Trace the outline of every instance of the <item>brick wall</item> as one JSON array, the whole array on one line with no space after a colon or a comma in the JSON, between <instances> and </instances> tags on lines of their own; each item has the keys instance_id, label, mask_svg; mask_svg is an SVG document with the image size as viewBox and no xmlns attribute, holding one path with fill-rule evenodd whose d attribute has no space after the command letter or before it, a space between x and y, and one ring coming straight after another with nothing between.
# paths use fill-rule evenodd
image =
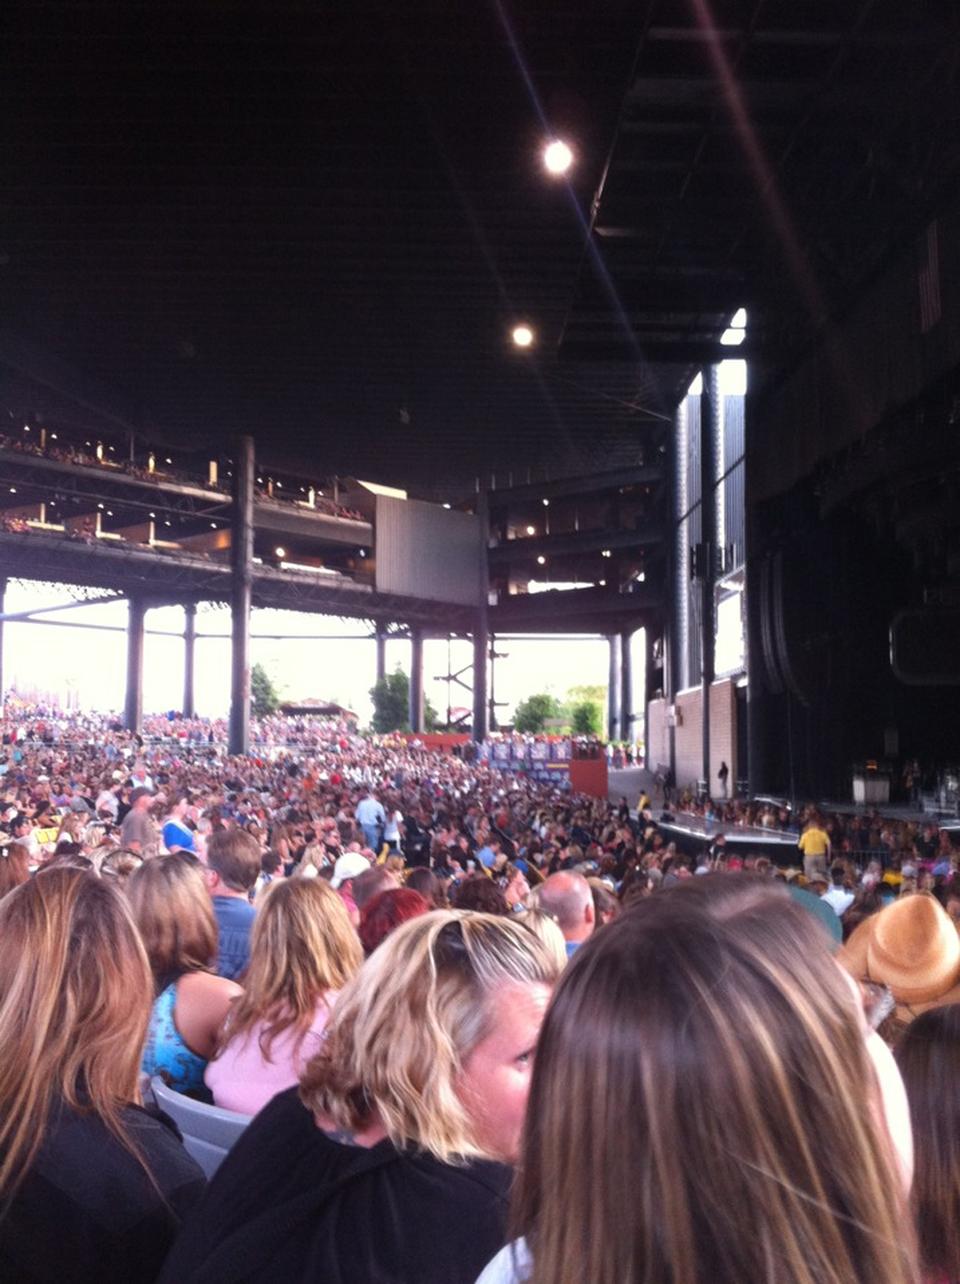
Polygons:
<instances>
[{"instance_id":1,"label":"brick wall","mask_svg":"<svg viewBox=\"0 0 960 1284\"><path fill-rule=\"evenodd\" d=\"M729 769L728 789L733 789L737 776L736 745L736 696L734 683L729 679L721 679L711 686L711 792L719 793L717 774L721 761L725 761ZM701 690L697 688L677 694L676 705L680 719L675 731L677 786L682 788L699 780L702 767L701 724ZM666 700L657 700L650 703L650 765L654 770L659 763L669 763L669 748Z\"/></svg>"}]
</instances>

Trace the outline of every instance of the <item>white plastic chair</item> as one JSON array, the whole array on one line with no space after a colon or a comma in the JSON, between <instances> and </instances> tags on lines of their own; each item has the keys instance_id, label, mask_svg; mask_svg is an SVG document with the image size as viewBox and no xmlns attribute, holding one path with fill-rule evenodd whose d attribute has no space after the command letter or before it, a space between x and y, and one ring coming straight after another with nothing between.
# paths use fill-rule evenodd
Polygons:
<instances>
[{"instance_id":1,"label":"white plastic chair","mask_svg":"<svg viewBox=\"0 0 960 1284\"><path fill-rule=\"evenodd\" d=\"M249 1123L251 1117L196 1101L170 1089L159 1076L154 1076L150 1085L157 1106L172 1118L182 1133L186 1150L200 1165L208 1179L212 1178L225 1157Z\"/></svg>"}]
</instances>

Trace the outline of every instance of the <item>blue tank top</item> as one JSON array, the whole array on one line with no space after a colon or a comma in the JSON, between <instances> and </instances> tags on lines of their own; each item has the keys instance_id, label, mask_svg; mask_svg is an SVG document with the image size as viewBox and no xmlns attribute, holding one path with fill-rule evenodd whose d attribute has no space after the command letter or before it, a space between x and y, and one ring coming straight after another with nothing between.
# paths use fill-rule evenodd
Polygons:
<instances>
[{"instance_id":1,"label":"blue tank top","mask_svg":"<svg viewBox=\"0 0 960 1284\"><path fill-rule=\"evenodd\" d=\"M204 1090L204 1071L208 1061L192 1051L185 1043L175 1023L176 981L166 987L155 1000L152 1009L142 1063L142 1071L150 1076L160 1075L170 1088L180 1093L191 1094Z\"/></svg>"}]
</instances>

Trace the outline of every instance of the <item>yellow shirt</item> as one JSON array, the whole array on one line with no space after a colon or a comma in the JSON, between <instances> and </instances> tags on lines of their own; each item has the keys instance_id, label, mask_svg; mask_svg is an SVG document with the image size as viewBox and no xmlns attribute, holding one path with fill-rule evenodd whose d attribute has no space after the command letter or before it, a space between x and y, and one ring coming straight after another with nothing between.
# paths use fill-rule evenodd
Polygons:
<instances>
[{"instance_id":1,"label":"yellow shirt","mask_svg":"<svg viewBox=\"0 0 960 1284\"><path fill-rule=\"evenodd\" d=\"M822 856L827 853L829 846L829 837L823 830L815 826L807 829L798 841L798 846L805 856Z\"/></svg>"}]
</instances>

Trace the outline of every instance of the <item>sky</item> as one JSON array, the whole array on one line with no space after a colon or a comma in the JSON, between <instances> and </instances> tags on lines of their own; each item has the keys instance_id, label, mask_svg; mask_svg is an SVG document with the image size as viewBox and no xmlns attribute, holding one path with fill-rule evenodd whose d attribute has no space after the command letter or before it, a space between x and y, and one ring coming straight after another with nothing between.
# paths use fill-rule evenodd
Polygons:
<instances>
[{"instance_id":1,"label":"sky","mask_svg":"<svg viewBox=\"0 0 960 1284\"><path fill-rule=\"evenodd\" d=\"M82 607L41 618L63 621L63 625L20 622L5 623L3 643L4 689L103 711L120 710L124 702L127 603L121 601ZM264 665L284 699L327 698L355 710L366 725L372 712L368 693L375 680L376 645L356 621L290 612L255 610L252 617L252 662ZM572 685L607 684L609 654L607 640L539 638L499 641L497 650L507 655L495 663L496 698L506 703L497 716L508 721L519 699L544 690L563 698ZM153 713L181 708L184 645L179 637L162 635L183 632L183 610L174 606L148 611L144 671L144 711ZM195 665L196 703L200 716L225 716L229 705L229 610L201 604L196 621L198 636ZM8 613L70 601L73 593L64 587L10 581L3 606ZM447 705L446 684L435 679L448 672L448 644L442 640L428 640L424 646L425 695L441 714ZM387 643L387 667L409 669L409 643L399 639ZM449 665L453 672L472 663L472 645L457 639L449 645ZM643 632L634 637L634 691L642 692ZM451 705L469 706L470 694L454 685ZM342 635L339 640L291 640L306 634ZM74 626L77 622L112 627L118 631L90 630ZM259 634L283 635L281 639L255 637Z\"/></svg>"}]
</instances>

